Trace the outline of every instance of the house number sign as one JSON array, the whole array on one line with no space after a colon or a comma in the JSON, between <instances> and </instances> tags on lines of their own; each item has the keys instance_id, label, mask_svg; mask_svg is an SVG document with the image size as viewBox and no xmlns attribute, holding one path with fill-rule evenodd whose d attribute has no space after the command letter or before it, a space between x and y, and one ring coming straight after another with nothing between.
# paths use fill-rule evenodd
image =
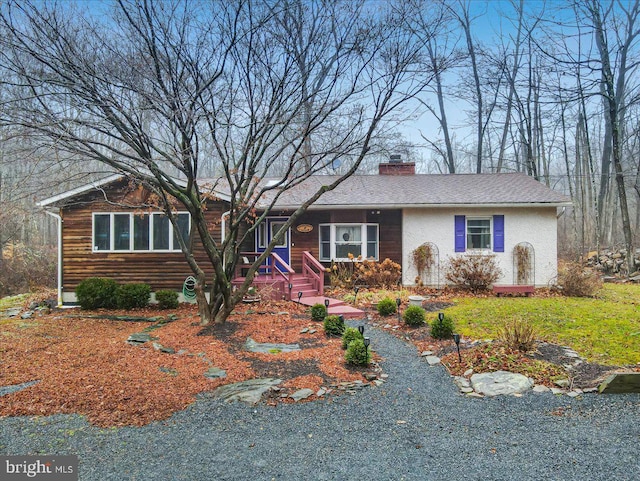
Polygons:
<instances>
[{"instance_id":1,"label":"house number sign","mask_svg":"<svg viewBox=\"0 0 640 481\"><path fill-rule=\"evenodd\" d=\"M296 230L301 233L307 233L312 231L313 230L313 226L309 224L301 224L296 227Z\"/></svg>"}]
</instances>

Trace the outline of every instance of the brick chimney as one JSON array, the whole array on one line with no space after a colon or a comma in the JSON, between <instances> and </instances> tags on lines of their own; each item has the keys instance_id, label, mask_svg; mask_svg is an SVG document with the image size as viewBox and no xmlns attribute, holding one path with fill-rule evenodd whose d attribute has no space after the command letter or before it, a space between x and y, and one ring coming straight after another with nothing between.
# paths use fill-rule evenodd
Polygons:
<instances>
[{"instance_id":1,"label":"brick chimney","mask_svg":"<svg viewBox=\"0 0 640 481\"><path fill-rule=\"evenodd\" d=\"M390 156L390 159L388 163L379 163L379 175L415 175L415 162L403 162L401 157L398 153Z\"/></svg>"}]
</instances>

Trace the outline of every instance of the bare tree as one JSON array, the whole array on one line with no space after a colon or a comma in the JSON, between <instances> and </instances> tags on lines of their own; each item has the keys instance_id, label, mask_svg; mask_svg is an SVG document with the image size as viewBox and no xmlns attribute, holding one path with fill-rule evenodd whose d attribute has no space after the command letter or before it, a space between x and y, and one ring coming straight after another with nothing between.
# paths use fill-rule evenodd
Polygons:
<instances>
[{"instance_id":1,"label":"bare tree","mask_svg":"<svg viewBox=\"0 0 640 481\"><path fill-rule=\"evenodd\" d=\"M451 10L445 6L443 2L433 2L428 9L424 8L424 2L418 1L411 1L400 5L406 28L410 31L416 43L422 49L421 56L424 65L424 69L432 79L432 87L422 96L417 99L437 121L442 133L443 148L434 138L432 132L426 135L421 131L421 137L442 159L447 173L456 173L456 167L450 130L445 106L444 77L449 71L460 63L461 56L456 47L457 35L454 36ZM432 104L431 99L427 99L428 94L435 95L436 107Z\"/></svg>"},{"instance_id":2,"label":"bare tree","mask_svg":"<svg viewBox=\"0 0 640 481\"><path fill-rule=\"evenodd\" d=\"M516 85L521 59L521 53L524 19L524 0L519 0L516 10L517 13L516 36L513 40L513 53L510 55L512 59L512 64L507 76L508 92L506 99L505 114L505 118L501 136L496 171L501 173L505 160L506 144L511 125L512 115ZM505 47L503 50L503 56L506 61L509 53Z\"/></svg>"},{"instance_id":3,"label":"bare tree","mask_svg":"<svg viewBox=\"0 0 640 481\"><path fill-rule=\"evenodd\" d=\"M419 93L425 84L413 76L416 53L398 19L386 11L368 9L364 4L331 0L312 2L313 8L301 8L298 2L275 3L264 0L208 3L184 1L119 0L102 18L82 10L82 5L17 2L4 3L0 19L3 51L0 61L10 74L6 77L29 103L2 120L28 129L42 144L51 144L81 158L96 160L150 189L175 227L177 220L172 210L177 201L191 214L193 232L207 252L208 267L198 264L184 238L177 237L195 278L201 323L224 322L246 291L258 269L275 245L275 239L249 269L244 286L233 292L231 282L239 256L239 247L285 192L326 168L338 157L349 166L342 176L311 193L282 228L287 229L314 201L355 172L371 146L375 135L401 104ZM229 193L230 203L225 240L213 239L204 216L205 203L222 187ZM201 183L201 153L205 145L214 148L216 169L222 176L213 186ZM299 30L293 20L300 15L309 16L298 24L314 27L292 36L282 34L283 24ZM274 183L261 182L277 169L280 178ZM257 207L268 198L264 211Z\"/></svg>"},{"instance_id":4,"label":"bare tree","mask_svg":"<svg viewBox=\"0 0 640 481\"><path fill-rule=\"evenodd\" d=\"M474 19L471 14L471 2L468 0L458 0L457 5L451 7L451 11L459 23L465 38L468 57L471 64L471 70L473 81L475 105L476 125L476 173L482 173L484 132L486 127L485 110L480 72L478 67L477 50L475 42L472 36L472 23Z\"/></svg>"},{"instance_id":5,"label":"bare tree","mask_svg":"<svg viewBox=\"0 0 640 481\"><path fill-rule=\"evenodd\" d=\"M600 71L602 78L603 96L607 113L605 117L607 127L611 140L611 153L618 192L618 198L622 223L622 228L627 252L628 272L632 273L635 269L634 249L625 184L625 177L622 162L622 145L623 141L621 129L622 103L621 99L626 67L626 59L622 64L625 68L618 73L618 82L615 78L610 56L610 52L601 10L602 6L598 0L592 0L587 6L593 25L596 43L600 57ZM618 7L623 10L627 17L628 34L621 54L626 58L628 47L640 33L640 29L636 29L634 25L640 11L640 3L636 0L628 11L621 3ZM622 76L622 86L620 82L620 76ZM602 199L603 194L601 189L600 195Z\"/></svg>"}]
</instances>

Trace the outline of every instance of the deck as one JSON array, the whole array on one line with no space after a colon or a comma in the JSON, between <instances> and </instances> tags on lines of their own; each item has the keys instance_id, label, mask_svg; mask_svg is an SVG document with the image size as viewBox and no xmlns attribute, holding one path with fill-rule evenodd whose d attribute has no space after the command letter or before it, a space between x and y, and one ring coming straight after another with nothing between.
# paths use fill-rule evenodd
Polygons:
<instances>
[{"instance_id":1,"label":"deck","mask_svg":"<svg viewBox=\"0 0 640 481\"><path fill-rule=\"evenodd\" d=\"M493 292L499 297L503 295L512 294L523 294L527 296L527 297L535 293L535 287L532 285L493 285Z\"/></svg>"}]
</instances>

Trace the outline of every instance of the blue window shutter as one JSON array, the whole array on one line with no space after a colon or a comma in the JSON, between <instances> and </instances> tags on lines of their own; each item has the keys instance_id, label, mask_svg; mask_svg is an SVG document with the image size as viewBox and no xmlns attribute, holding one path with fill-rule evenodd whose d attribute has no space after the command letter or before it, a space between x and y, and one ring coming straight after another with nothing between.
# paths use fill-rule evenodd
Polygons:
<instances>
[{"instance_id":1,"label":"blue window shutter","mask_svg":"<svg viewBox=\"0 0 640 481\"><path fill-rule=\"evenodd\" d=\"M493 252L504 252L504 215L493 215Z\"/></svg>"},{"instance_id":2,"label":"blue window shutter","mask_svg":"<svg viewBox=\"0 0 640 481\"><path fill-rule=\"evenodd\" d=\"M454 215L455 225L455 252L465 252L466 242L466 224L464 215Z\"/></svg>"}]
</instances>

